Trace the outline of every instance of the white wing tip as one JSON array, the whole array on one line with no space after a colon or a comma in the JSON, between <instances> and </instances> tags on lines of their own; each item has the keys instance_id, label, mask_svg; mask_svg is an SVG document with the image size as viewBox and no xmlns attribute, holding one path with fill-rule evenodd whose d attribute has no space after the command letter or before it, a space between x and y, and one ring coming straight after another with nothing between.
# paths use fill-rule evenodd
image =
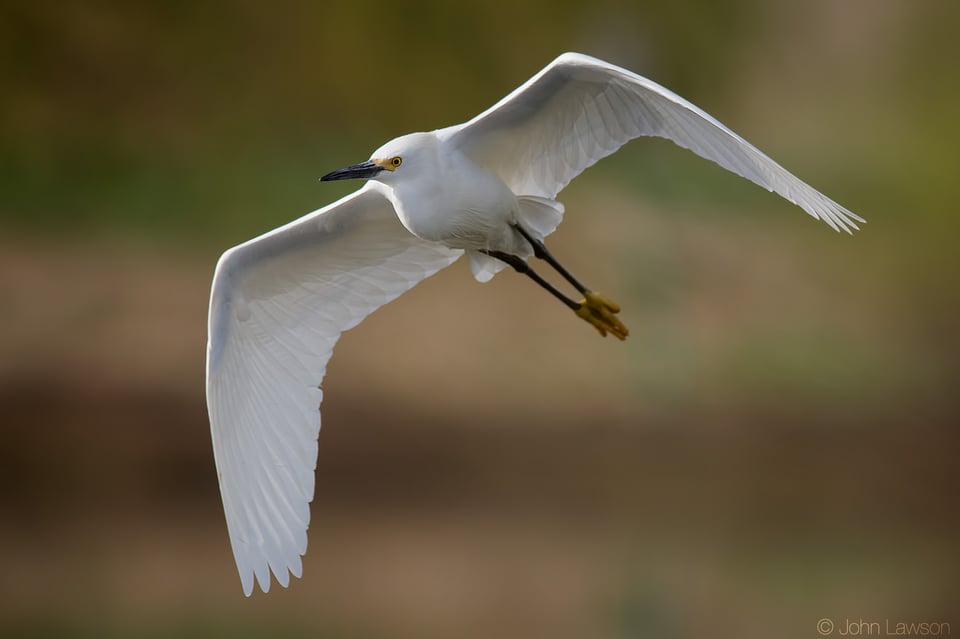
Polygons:
<instances>
[{"instance_id":1,"label":"white wing tip","mask_svg":"<svg viewBox=\"0 0 960 639\"><path fill-rule=\"evenodd\" d=\"M837 232L844 231L852 235L853 231L861 230L857 223L865 224L866 220L862 218L784 170L789 179L786 186L792 188L784 188L784 185L776 185L768 188L799 207L812 217L823 221Z\"/></svg>"},{"instance_id":2,"label":"white wing tip","mask_svg":"<svg viewBox=\"0 0 960 639\"><path fill-rule=\"evenodd\" d=\"M828 224L837 232L843 231L851 235L860 229L857 223L865 224L866 220L839 205L831 202L832 206L817 210L809 211L813 216L822 220Z\"/></svg>"},{"instance_id":3,"label":"white wing tip","mask_svg":"<svg viewBox=\"0 0 960 639\"><path fill-rule=\"evenodd\" d=\"M264 594L269 593L273 578L283 588L289 587L291 575L299 580L302 576L302 561L299 555L282 567L271 565L264 559L259 566L240 568L239 572L243 590L245 597L251 597L254 591L255 583Z\"/></svg>"}]
</instances>

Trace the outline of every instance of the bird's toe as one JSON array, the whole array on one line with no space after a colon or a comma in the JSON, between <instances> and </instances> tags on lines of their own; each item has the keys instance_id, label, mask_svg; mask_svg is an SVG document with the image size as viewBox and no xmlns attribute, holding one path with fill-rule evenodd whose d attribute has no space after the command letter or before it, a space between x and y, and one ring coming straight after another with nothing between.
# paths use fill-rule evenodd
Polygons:
<instances>
[{"instance_id":1,"label":"bird's toe","mask_svg":"<svg viewBox=\"0 0 960 639\"><path fill-rule=\"evenodd\" d=\"M601 336L605 336L609 333L623 341L628 335L630 330L615 316L620 310L619 305L597 293L591 291L587 291L584 298L575 310L576 314L595 328Z\"/></svg>"}]
</instances>

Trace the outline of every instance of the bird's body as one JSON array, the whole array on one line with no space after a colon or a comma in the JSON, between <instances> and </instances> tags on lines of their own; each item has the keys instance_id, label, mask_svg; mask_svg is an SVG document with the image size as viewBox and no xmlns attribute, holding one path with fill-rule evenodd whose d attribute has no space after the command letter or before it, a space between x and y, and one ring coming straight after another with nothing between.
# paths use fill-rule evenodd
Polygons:
<instances>
[{"instance_id":1,"label":"bird's body","mask_svg":"<svg viewBox=\"0 0 960 639\"><path fill-rule=\"evenodd\" d=\"M215 459L231 544L245 594L250 595L255 581L267 592L272 574L283 587L303 570L300 558L306 550L320 423L321 384L330 355L340 335L378 308L467 253L475 278L485 282L507 265L531 277L604 335L626 336L617 305L582 285L547 251L543 241L560 223L564 210L555 196L576 174L640 135L666 138L791 201L835 229L851 231L861 219L794 176L702 110L650 80L592 57L566 53L495 105L464 124L398 138L375 150L370 160L328 174L321 179L367 178L364 187L332 204L225 252L218 262L211 292L207 362L207 397ZM532 256L547 262L584 296L576 302L545 281L526 262Z\"/></svg>"}]
</instances>

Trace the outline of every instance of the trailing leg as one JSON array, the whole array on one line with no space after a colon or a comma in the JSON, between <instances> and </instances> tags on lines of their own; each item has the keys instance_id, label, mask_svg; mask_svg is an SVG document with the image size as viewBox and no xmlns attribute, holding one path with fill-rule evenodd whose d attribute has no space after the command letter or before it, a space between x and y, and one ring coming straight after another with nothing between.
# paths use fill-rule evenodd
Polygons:
<instances>
[{"instance_id":1,"label":"trailing leg","mask_svg":"<svg viewBox=\"0 0 960 639\"><path fill-rule=\"evenodd\" d=\"M526 275L574 311L576 315L593 326L602 337L609 333L621 340L625 339L629 331L614 315L621 310L618 305L598 294L588 290L573 278L565 269L560 271L585 297L579 303L571 299L542 277L520 257L499 251L484 250L483 253L506 263L519 273ZM540 249L531 241L536 257L542 257L538 251L548 254L543 244L539 243ZM554 261L549 264L554 265Z\"/></svg>"},{"instance_id":2,"label":"trailing leg","mask_svg":"<svg viewBox=\"0 0 960 639\"><path fill-rule=\"evenodd\" d=\"M535 257L546 262L581 293L585 296L576 307L571 306L577 315L595 327L603 337L609 332L619 339L624 340L630 332L626 327L615 315L620 312L620 306L602 295L592 291L585 286L564 267L550 252L542 241L534 237L520 224L515 224L514 229L523 236L532 247Z\"/></svg>"},{"instance_id":3,"label":"trailing leg","mask_svg":"<svg viewBox=\"0 0 960 639\"><path fill-rule=\"evenodd\" d=\"M519 273L525 274L553 295L570 308L577 312L581 305L568 297L534 271L523 259L513 255L499 251L483 250L482 252L490 256L498 259L506 263Z\"/></svg>"}]
</instances>

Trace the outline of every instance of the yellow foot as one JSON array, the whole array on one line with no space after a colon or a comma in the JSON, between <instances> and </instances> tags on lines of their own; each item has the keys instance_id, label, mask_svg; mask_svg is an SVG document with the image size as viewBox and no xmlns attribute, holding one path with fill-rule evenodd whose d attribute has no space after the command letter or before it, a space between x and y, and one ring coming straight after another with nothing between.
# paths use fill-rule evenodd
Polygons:
<instances>
[{"instance_id":1,"label":"yellow foot","mask_svg":"<svg viewBox=\"0 0 960 639\"><path fill-rule=\"evenodd\" d=\"M604 337L609 333L621 340L625 339L629 333L628 328L614 315L620 312L619 305L597 293L591 291L587 291L584 298L575 312L579 317L592 325Z\"/></svg>"}]
</instances>

